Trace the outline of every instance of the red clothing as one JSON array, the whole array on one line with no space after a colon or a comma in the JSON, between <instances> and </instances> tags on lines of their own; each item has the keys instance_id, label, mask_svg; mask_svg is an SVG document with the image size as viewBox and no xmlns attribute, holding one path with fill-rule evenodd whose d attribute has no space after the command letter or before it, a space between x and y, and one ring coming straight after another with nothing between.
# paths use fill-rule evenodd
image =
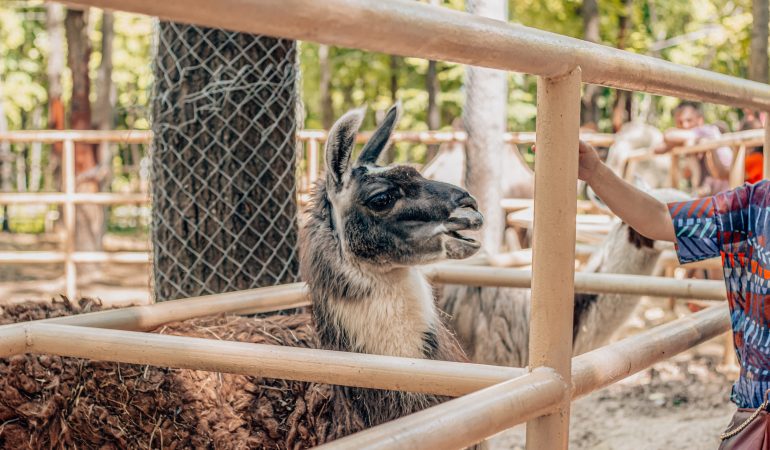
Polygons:
<instances>
[{"instance_id":1,"label":"red clothing","mask_svg":"<svg viewBox=\"0 0 770 450\"><path fill-rule=\"evenodd\" d=\"M757 182L763 179L763 154L759 152L754 152L746 156L745 163L745 172L746 182L752 184Z\"/></svg>"}]
</instances>

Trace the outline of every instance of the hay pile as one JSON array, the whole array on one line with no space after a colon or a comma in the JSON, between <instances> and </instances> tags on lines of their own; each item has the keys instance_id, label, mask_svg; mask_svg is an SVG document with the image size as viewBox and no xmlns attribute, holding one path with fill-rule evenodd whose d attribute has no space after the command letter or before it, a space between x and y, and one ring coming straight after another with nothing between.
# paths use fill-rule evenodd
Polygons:
<instances>
[{"instance_id":1,"label":"hay pile","mask_svg":"<svg viewBox=\"0 0 770 450\"><path fill-rule=\"evenodd\" d=\"M89 361L45 355L21 355L0 360L0 448L24 449L65 448L135 448L298 449L317 445L362 429L363 425L348 403L331 386L199 371ZM317 339L307 314L261 318L246 318L230 316L207 317L169 324L156 331L160 333L246 342L316 347ZM100 309L100 304L84 299L76 305L66 301L49 304L24 304L5 307L0 312L0 324L66 315Z\"/></svg>"}]
</instances>

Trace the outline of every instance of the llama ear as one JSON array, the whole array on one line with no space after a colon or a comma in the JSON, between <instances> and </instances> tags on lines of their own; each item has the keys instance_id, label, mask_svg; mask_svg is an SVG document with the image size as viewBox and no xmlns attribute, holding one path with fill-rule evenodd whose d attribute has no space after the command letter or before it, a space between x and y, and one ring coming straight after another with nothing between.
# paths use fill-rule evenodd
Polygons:
<instances>
[{"instance_id":1,"label":"llama ear","mask_svg":"<svg viewBox=\"0 0 770 450\"><path fill-rule=\"evenodd\" d=\"M375 164L379 156L387 147L392 133L399 118L401 110L401 103L399 100L389 109L383 121L364 147L357 161L357 165Z\"/></svg>"},{"instance_id":2,"label":"llama ear","mask_svg":"<svg viewBox=\"0 0 770 450\"><path fill-rule=\"evenodd\" d=\"M349 168L350 157L355 145L356 135L363 120L365 112L365 106L348 112L344 115L334 124L329 133L325 148L327 175L327 183L331 182L336 187L340 187L343 182L343 177Z\"/></svg>"}]
</instances>

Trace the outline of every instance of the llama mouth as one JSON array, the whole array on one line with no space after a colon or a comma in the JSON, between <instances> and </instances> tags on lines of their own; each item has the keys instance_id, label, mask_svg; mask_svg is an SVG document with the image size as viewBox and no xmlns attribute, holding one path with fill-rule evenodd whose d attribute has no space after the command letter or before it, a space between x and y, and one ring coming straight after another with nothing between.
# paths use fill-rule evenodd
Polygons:
<instances>
[{"instance_id":1,"label":"llama mouth","mask_svg":"<svg viewBox=\"0 0 770 450\"><path fill-rule=\"evenodd\" d=\"M470 245L475 246L480 246L479 242L474 239L467 236L465 236L461 234L456 231L452 230L445 233L445 234L454 239L462 241Z\"/></svg>"}]
</instances>

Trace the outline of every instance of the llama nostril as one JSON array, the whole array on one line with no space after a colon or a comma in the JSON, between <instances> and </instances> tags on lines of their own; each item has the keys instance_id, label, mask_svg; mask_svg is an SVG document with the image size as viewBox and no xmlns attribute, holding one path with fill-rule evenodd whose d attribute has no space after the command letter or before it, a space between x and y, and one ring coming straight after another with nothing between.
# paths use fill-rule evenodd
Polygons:
<instances>
[{"instance_id":1,"label":"llama nostril","mask_svg":"<svg viewBox=\"0 0 770 450\"><path fill-rule=\"evenodd\" d=\"M474 210L478 210L477 201L470 194L464 193L464 195L459 199L458 204L458 208L468 207Z\"/></svg>"}]
</instances>

